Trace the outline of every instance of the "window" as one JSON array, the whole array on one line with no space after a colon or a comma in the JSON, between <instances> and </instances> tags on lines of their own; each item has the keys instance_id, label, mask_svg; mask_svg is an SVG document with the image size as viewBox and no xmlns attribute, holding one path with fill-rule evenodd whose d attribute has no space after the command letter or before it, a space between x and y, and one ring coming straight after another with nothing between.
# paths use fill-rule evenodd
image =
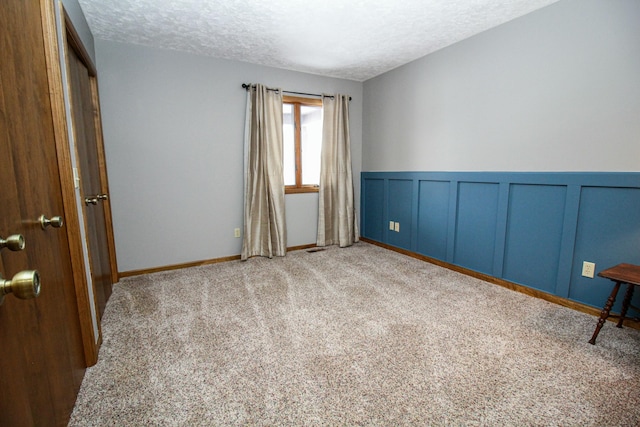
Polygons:
<instances>
[{"instance_id":1,"label":"window","mask_svg":"<svg viewBox=\"0 0 640 427\"><path fill-rule=\"evenodd\" d=\"M284 171L285 193L318 192L320 172L320 164L322 140L322 100L292 97L284 96L283 101L283 132L284 154Z\"/></svg>"}]
</instances>

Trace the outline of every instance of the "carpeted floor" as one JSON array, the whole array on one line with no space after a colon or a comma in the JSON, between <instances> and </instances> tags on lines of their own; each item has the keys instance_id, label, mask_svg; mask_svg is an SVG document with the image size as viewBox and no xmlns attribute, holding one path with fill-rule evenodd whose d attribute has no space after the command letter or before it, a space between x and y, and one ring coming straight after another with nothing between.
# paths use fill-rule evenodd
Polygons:
<instances>
[{"instance_id":1,"label":"carpeted floor","mask_svg":"<svg viewBox=\"0 0 640 427\"><path fill-rule=\"evenodd\" d=\"M70 422L70 426L211 425L334 425L597 426L636 426L640 424L640 330L618 329L608 321L594 346L587 343L598 319L362 242L346 249L332 248L317 252L297 251L276 259L257 258L123 279L115 288L103 318L103 341L97 365L88 369Z\"/></svg>"}]
</instances>

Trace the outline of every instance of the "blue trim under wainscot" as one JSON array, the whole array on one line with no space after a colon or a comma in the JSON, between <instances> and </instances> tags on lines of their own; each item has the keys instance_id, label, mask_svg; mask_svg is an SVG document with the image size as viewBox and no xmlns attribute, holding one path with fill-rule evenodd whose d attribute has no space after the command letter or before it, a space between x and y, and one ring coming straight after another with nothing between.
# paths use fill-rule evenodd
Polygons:
<instances>
[{"instance_id":1,"label":"blue trim under wainscot","mask_svg":"<svg viewBox=\"0 0 640 427\"><path fill-rule=\"evenodd\" d=\"M363 237L401 248L598 308L602 307L610 292L612 283L599 277L587 278L581 275L583 261L595 262L597 272L620 263L640 264L640 173L520 172L363 172L361 176L361 228ZM391 230L390 222L397 223L399 231ZM639 305L640 296L636 294L635 305ZM613 309L619 309L619 300Z\"/></svg>"}]
</instances>

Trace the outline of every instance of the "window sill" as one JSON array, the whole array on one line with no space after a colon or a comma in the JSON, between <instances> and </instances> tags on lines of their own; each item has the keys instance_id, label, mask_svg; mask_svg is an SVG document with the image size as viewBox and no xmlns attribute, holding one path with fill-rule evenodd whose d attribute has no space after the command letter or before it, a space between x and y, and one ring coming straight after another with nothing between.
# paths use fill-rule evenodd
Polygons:
<instances>
[{"instance_id":1,"label":"window sill","mask_svg":"<svg viewBox=\"0 0 640 427\"><path fill-rule=\"evenodd\" d=\"M290 194L309 193L318 193L319 191L319 187L317 186L304 186L302 187L285 187L285 194Z\"/></svg>"}]
</instances>

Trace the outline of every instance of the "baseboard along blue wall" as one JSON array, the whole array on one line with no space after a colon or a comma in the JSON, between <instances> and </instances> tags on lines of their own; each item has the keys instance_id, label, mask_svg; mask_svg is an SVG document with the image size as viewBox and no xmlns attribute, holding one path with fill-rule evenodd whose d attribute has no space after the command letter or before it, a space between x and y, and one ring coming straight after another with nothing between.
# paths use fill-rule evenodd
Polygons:
<instances>
[{"instance_id":1,"label":"baseboard along blue wall","mask_svg":"<svg viewBox=\"0 0 640 427\"><path fill-rule=\"evenodd\" d=\"M361 177L361 232L364 237L585 304L602 308L614 283L604 278L586 278L581 275L583 261L595 262L597 273L619 263L640 264L640 173L506 172L362 172ZM399 231L390 230L390 221L399 224ZM613 309L618 310L623 296L621 292ZM635 295L633 305L639 306L640 295Z\"/></svg>"}]
</instances>

